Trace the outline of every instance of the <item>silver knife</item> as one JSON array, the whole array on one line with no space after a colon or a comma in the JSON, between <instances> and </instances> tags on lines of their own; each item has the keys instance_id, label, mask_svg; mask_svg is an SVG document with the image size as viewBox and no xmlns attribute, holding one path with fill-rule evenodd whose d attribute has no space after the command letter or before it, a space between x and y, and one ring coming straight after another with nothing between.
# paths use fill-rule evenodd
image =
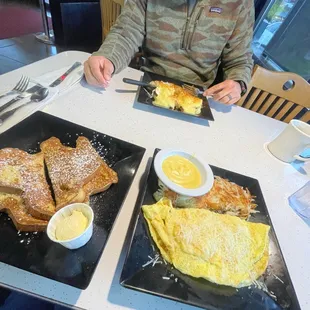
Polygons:
<instances>
[{"instance_id":1,"label":"silver knife","mask_svg":"<svg viewBox=\"0 0 310 310\"><path fill-rule=\"evenodd\" d=\"M66 79L67 76L74 70L80 66L82 66L82 63L80 62L75 62L63 75L58 78L52 83L48 86L50 87L54 87L57 86Z\"/></svg>"},{"instance_id":2,"label":"silver knife","mask_svg":"<svg viewBox=\"0 0 310 310\"><path fill-rule=\"evenodd\" d=\"M4 122L4 121L11 117L11 116L15 114L16 111L27 105L32 102L39 102L43 100L48 96L49 92L48 88L42 88L31 95L30 101L29 101L10 110L0 115L0 127Z\"/></svg>"},{"instance_id":3,"label":"silver knife","mask_svg":"<svg viewBox=\"0 0 310 310\"><path fill-rule=\"evenodd\" d=\"M20 100L30 97L30 96L43 86L41 85L35 85L20 95L12 99L8 102L1 106L0 107L0 113L2 112L9 107ZM53 87L57 86L66 79L69 74L73 71L80 66L82 66L82 63L80 62L75 62L63 75L58 78L53 82L49 85L49 87Z\"/></svg>"},{"instance_id":4,"label":"silver knife","mask_svg":"<svg viewBox=\"0 0 310 310\"><path fill-rule=\"evenodd\" d=\"M12 99L11 100L0 107L0 113L2 112L9 107L20 100L21 100L29 97L43 86L40 85L36 85L32 87L25 92L18 96Z\"/></svg>"}]
</instances>

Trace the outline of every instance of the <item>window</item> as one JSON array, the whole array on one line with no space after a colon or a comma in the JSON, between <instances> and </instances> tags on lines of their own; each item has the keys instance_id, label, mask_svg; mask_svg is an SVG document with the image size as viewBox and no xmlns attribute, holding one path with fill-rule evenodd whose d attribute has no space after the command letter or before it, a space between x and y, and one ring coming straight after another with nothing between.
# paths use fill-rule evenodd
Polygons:
<instances>
[{"instance_id":1,"label":"window","mask_svg":"<svg viewBox=\"0 0 310 310\"><path fill-rule=\"evenodd\" d=\"M253 49L255 57L267 68L271 69L294 72L302 76L310 82L310 0L273 0L267 3L263 12L258 19L254 32Z\"/></svg>"}]
</instances>

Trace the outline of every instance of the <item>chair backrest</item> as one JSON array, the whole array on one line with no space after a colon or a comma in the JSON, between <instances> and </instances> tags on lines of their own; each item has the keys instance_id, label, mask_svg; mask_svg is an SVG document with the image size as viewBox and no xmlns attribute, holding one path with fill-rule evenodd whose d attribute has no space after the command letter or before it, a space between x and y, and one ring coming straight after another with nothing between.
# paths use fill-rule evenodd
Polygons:
<instances>
[{"instance_id":1,"label":"chair backrest","mask_svg":"<svg viewBox=\"0 0 310 310\"><path fill-rule=\"evenodd\" d=\"M102 23L103 39L106 37L117 18L120 15L122 7L124 6L125 0L100 0L101 9Z\"/></svg>"},{"instance_id":2,"label":"chair backrest","mask_svg":"<svg viewBox=\"0 0 310 310\"><path fill-rule=\"evenodd\" d=\"M254 69L252 79L249 85L247 93L245 94L237 104L243 107L271 117L288 123L292 118L298 118L306 122L310 123L310 84L297 74L286 72L273 72L256 65Z\"/></svg>"}]
</instances>

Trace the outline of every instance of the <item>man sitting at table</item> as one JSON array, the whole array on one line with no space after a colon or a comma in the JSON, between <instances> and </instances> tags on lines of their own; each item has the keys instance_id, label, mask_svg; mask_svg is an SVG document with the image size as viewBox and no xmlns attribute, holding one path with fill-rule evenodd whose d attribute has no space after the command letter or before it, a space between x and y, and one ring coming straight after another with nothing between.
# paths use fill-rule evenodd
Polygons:
<instances>
[{"instance_id":1,"label":"man sitting at table","mask_svg":"<svg viewBox=\"0 0 310 310\"><path fill-rule=\"evenodd\" d=\"M121 14L102 45L84 64L86 80L89 84L104 87L108 86L113 73L117 73L126 68L137 51L142 45L147 64L141 69L174 78L190 83L202 85L208 87L214 82L220 62L222 64L225 81L214 86L205 91L204 96L213 96L214 100L227 104L233 104L237 102L245 91L247 85L250 80L253 65L251 43L253 33L254 13L253 0L138 0L127 0Z\"/></svg>"}]
</instances>

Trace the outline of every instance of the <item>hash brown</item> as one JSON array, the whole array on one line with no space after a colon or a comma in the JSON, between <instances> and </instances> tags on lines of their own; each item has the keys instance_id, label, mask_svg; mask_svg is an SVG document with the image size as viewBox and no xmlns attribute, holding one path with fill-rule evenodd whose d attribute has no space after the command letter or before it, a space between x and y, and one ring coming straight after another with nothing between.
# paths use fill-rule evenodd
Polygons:
<instances>
[{"instance_id":1,"label":"hash brown","mask_svg":"<svg viewBox=\"0 0 310 310\"><path fill-rule=\"evenodd\" d=\"M254 199L249 190L238 185L226 179L216 176L215 176L213 188L208 193L200 197L186 197L178 194L170 190L159 180L159 190L153 194L156 201L158 201L164 197L169 198L174 206L177 207L198 208L207 209L219 213L234 215L244 219L249 218L251 214L256 212L255 209L257 206Z\"/></svg>"}]
</instances>

